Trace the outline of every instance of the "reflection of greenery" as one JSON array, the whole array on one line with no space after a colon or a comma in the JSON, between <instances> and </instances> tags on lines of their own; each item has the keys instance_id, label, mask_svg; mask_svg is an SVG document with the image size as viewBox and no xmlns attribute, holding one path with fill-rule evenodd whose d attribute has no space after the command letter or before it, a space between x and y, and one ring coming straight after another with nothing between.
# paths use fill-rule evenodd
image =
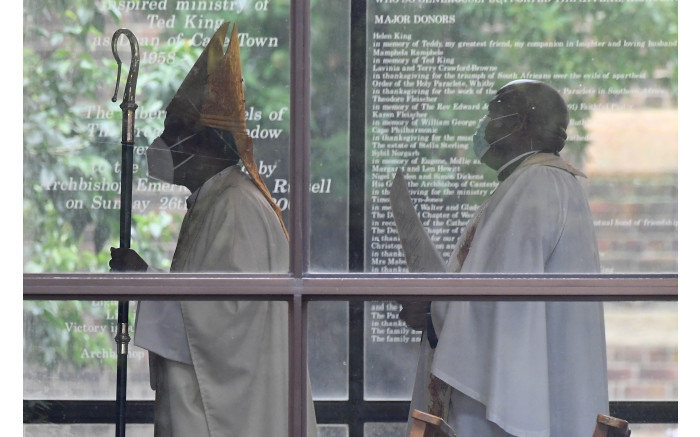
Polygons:
<instances>
[{"instance_id":1,"label":"reflection of greenery","mask_svg":"<svg viewBox=\"0 0 700 437\"><path fill-rule=\"evenodd\" d=\"M116 77L116 65L107 46L92 46L96 38L111 40L111 28L146 22L142 15L123 16L119 9L102 9L105 3L88 0L24 0L24 22L23 107L24 239L25 272L48 272L107 271L108 247L118 243L118 209L91 208L94 191L47 189L60 182L87 180L119 182L113 166L120 161L120 112L117 105L109 102ZM615 4L531 4L491 5L463 3L455 7L456 25L411 27L417 38L445 41L508 40L534 41L617 40L671 40L677 37L677 2L647 2ZM312 175L333 178L332 198L324 198L312 228L314 241L327 242L327 233L343 237L346 229L330 211L346 208L348 116L347 99L349 11L347 2L312 1L312 93L311 97ZM565 74L587 72L647 73L646 83L669 89L675 99L677 95L677 49L598 50L593 57L589 51L560 49L476 49L461 52L479 65L497 65L500 72L545 72ZM278 48L243 48L246 107L262 111L264 116L289 104L289 35L279 27L288 24L289 1L276 1L268 12L226 16L213 11L202 16L237 21L240 30L261 36L280 35ZM183 40L166 42L181 31L177 28L163 30L157 47L143 42L142 53L175 54L173 63L142 62L137 89L138 114L162 110L203 48L190 46ZM96 311L90 305L68 302L49 304L29 302L26 309L29 322L45 343L44 357L31 354L32 359L45 363L49 355L74 360L79 337L66 336L63 320L78 321L82 311ZM181 216L160 211L149 211L133 215L132 234L135 248L156 268L166 269ZM137 128L149 133L137 137L136 146L145 147L162 128L162 118L137 119ZM312 250L322 267L338 267L336 246L325 243L324 250ZM594 82L606 88L622 89L639 81L611 78ZM85 116L96 105L114 112L102 120ZM379 11L397 13L399 6L369 3ZM582 81L563 79L553 83L558 87L577 87ZM182 24L184 12L174 10L175 2L169 1L167 10ZM443 119L463 118L465 113L447 110L440 113ZM424 4L422 13L430 14L446 5ZM588 111L575 111L571 118L587 119ZM118 192L105 191L106 200L118 200ZM569 103L583 103L584 97L570 96ZM289 123L278 123L284 132L288 133ZM579 142L577 153L582 155L585 142ZM472 101L484 103L484 96L474 96ZM143 172L143 156L135 157ZM474 119L481 117L481 111L474 111ZM667 65L658 65L660 59L667 59ZM448 133L471 135L472 131ZM201 29L206 36L214 30ZM264 118L260 125L272 124ZM399 25L387 30L402 30ZM107 135L96 134L102 128ZM496 88L507 81L496 82Z\"/></svg>"},{"instance_id":2,"label":"reflection of greenery","mask_svg":"<svg viewBox=\"0 0 700 437\"><path fill-rule=\"evenodd\" d=\"M116 367L116 357L111 353L117 350L111 330L116 324L117 302L103 302L105 305L94 305L92 301L33 301L24 303L24 354L25 362L35 363L49 370L53 370L60 366L76 370L100 364ZM104 332L83 332L84 326L99 327L105 327ZM100 355L101 360L96 360L94 354Z\"/></svg>"},{"instance_id":3,"label":"reflection of greenery","mask_svg":"<svg viewBox=\"0 0 700 437\"><path fill-rule=\"evenodd\" d=\"M69 271L92 270L105 261L98 251L114 226L101 210L94 211L88 208L74 208L78 204L89 204L89 193L80 191L47 190L56 182L73 180L77 183L83 175L90 175L93 168L109 167L108 154L99 155L89 150L97 145L90 137L88 124L84 122L80 103L82 99L94 99L96 86L91 85L107 83L106 72L87 52L87 35L101 32L105 21L86 3L77 15L70 11L64 13L48 5L43 15L24 15L29 27L27 37L43 38L44 43L37 48L24 47L24 210L25 238L33 242L29 247L25 246L26 271L40 271L53 268ZM91 226L92 246L86 251L84 232ZM57 29L44 27L62 22L64 27ZM49 13L56 21L43 21ZM113 182L111 174L105 174L106 182Z\"/></svg>"},{"instance_id":4,"label":"reflection of greenery","mask_svg":"<svg viewBox=\"0 0 700 437\"><path fill-rule=\"evenodd\" d=\"M154 44L140 31L150 28L143 13L123 13L114 3L85 0L26 0L24 10L24 44L23 84L24 262L24 272L103 272L108 270L109 247L119 245L119 185L119 174L114 165L120 163L121 112L119 108L129 61L128 45L120 45L120 56L124 62L118 103L111 103L117 68L109 43L113 31L122 26L130 28L141 41L141 62L137 87L136 150L145 148L162 129L163 117L138 117L163 110L202 50L182 38L167 41L179 33L182 26L161 31L158 44ZM101 360L87 359L82 351L114 350L113 333L84 333L67 329L66 323L114 326L114 320L106 320L117 310L113 302L109 308L85 302L30 302L25 302L25 360L49 368L59 365L75 369L101 365ZM241 32L282 35L278 48L244 49L247 106L261 110L264 115L289 105L289 66L287 33L279 28L288 18L288 0L263 13L248 11L226 17L214 12L203 15L237 21ZM161 210L158 197L148 197L154 208L132 214L132 246L154 267L167 271L182 217L181 211ZM178 23L184 22L184 11L174 11L175 2L168 2L168 13L174 14ZM145 158L137 152L135 158L141 177L145 177ZM79 188L80 183L99 183L110 188L104 190ZM111 208L92 206L95 201L111 203ZM288 132L288 122L276 122L284 132ZM134 199L155 194L134 192ZM210 36L214 29L201 29L204 36ZM114 364L108 356L105 362Z\"/></svg>"},{"instance_id":5,"label":"reflection of greenery","mask_svg":"<svg viewBox=\"0 0 700 437\"><path fill-rule=\"evenodd\" d=\"M109 109L109 103L99 104L100 99L106 102L116 77L116 63L108 58L98 59L89 53L88 38L104 34L104 18L94 5L86 2L77 13L56 14L51 21L52 27L62 22L65 27L53 30L49 48L37 43L25 48L24 61L24 211L25 237L33 243L25 245L25 271L103 271L107 269L108 253L104 249L107 244L115 245L118 241L118 208L93 207L95 201L116 202L120 197L113 184L119 181L119 175L113 171L114 163L120 160L120 113L115 103L112 115L99 120L86 114L96 114L95 104L103 110ZM139 105L141 110L148 111L161 108L184 74L182 68L161 65L157 71L146 71L140 76L151 99ZM156 131L162 120L139 120L139 129ZM111 188L105 190L81 189L81 183L103 183ZM193 50L179 47L185 60L193 62ZM73 188L61 189L60 184L75 183ZM140 137L136 146L146 144L146 138ZM98 129L103 129L108 133L100 136Z\"/></svg>"},{"instance_id":6,"label":"reflection of greenery","mask_svg":"<svg viewBox=\"0 0 700 437\"><path fill-rule=\"evenodd\" d=\"M133 236L134 242L148 241L153 243L144 245L140 244L137 250L144 259L148 260L150 266L160 270L168 270L171 262L166 245L175 243L177 237L176 230L183 218L176 213L170 214L162 211L158 213L153 212L134 216L135 226Z\"/></svg>"},{"instance_id":7,"label":"reflection of greenery","mask_svg":"<svg viewBox=\"0 0 700 437\"><path fill-rule=\"evenodd\" d=\"M566 43L634 41L678 41L678 2L574 3L507 3L490 5L470 3L456 5L428 4L421 6L378 3L374 6L376 14L401 14L404 6L405 13L436 14L455 14L456 25L374 25L368 23L369 33L374 30L387 32L404 31L414 35L414 39L460 42L480 41L491 42L564 42L564 48L501 48L483 47L463 48L453 52L462 57L456 62L486 66L496 66L500 73L515 73L519 79L523 73L552 74L552 79L544 79L560 90L590 87L605 89L606 93L591 95L568 94L564 96L570 105L579 105L579 109L571 109L571 119L586 120L591 115L589 110L580 108L580 103L617 102L624 98L624 94L607 93L607 90L622 90L626 88L654 86L669 91L673 100L677 99L678 65L677 47L659 48L606 47L591 49L576 47L566 47ZM566 150L576 162L582 161L587 141L568 142ZM646 79L603 77L591 78L573 77L577 74L631 73L644 75ZM487 95L455 96L453 100L463 103L484 103L491 97ZM444 119L463 118L464 112L445 110L440 116ZM569 136L579 135L584 138L587 132L583 126L569 128ZM512 79L496 79L493 92ZM471 135L474 131L456 132L450 126L451 134ZM475 111L471 117L478 121L483 111Z\"/></svg>"},{"instance_id":8,"label":"reflection of greenery","mask_svg":"<svg viewBox=\"0 0 700 437\"><path fill-rule=\"evenodd\" d=\"M110 102L116 75L116 64L110 50L111 32L128 19L128 26L140 37L140 29L149 28L144 14L133 13L128 17L108 2L48 0L29 0L25 2L24 97L24 200L25 272L60 271L107 271L108 246L118 244L118 189L119 175L114 166L120 162L121 112L117 103ZM162 117L139 118L139 114L153 113L164 108L203 49L192 45L184 38L167 41L178 34L178 29L164 29L156 46L146 36L141 47L142 58L137 87L136 148L144 148L162 129ZM245 50L247 106L261 110L265 117L272 111L289 106L289 66L287 33L279 31L279 23L287 20L288 2L258 14L250 8L250 17L234 14L227 18L216 12L200 14L208 18L238 20L240 32L263 35L280 34L279 48ZM166 256L162 249L167 246L159 233L148 232L156 219L171 223L167 237L172 239L181 220L181 216L165 218L161 210L149 217L134 217L132 236L135 243L151 256L155 265L163 267ZM110 186L107 190L61 188L60 183L98 182ZM123 76L128 71L129 45L120 46L120 56L125 62ZM169 12L176 16L176 22L183 23L185 12L174 10L174 2L168 2ZM137 153L134 160L144 174L145 158ZM288 123L276 122L284 132L288 132ZM152 62L155 51L164 62ZM202 29L202 33L207 36L214 30ZM111 204L112 208L97 205L102 202ZM150 224L139 231L140 222ZM104 112L101 118L95 117L98 110Z\"/></svg>"},{"instance_id":9,"label":"reflection of greenery","mask_svg":"<svg viewBox=\"0 0 700 437\"><path fill-rule=\"evenodd\" d=\"M311 7L313 25L310 30L312 56L311 71L311 105L310 130L311 134L310 157L310 176L313 181L322 178L332 178L333 186L331 193L311 197L310 211L314 218L310 230L311 245L310 258L311 269L318 271L345 271L347 262L347 225L349 133L349 68L350 64L349 41L349 2L337 1L311 0Z\"/></svg>"}]
</instances>

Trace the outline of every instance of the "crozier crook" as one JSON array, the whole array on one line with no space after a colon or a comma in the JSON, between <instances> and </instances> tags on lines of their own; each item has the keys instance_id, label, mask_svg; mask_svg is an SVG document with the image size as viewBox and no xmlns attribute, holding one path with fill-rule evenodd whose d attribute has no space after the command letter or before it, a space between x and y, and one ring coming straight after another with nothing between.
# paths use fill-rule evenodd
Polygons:
<instances>
[{"instance_id":1,"label":"crozier crook","mask_svg":"<svg viewBox=\"0 0 700 437\"><path fill-rule=\"evenodd\" d=\"M113 55L118 65L118 72L114 95L111 100L116 103L121 73L121 62L118 52L117 44L121 35L127 36L131 49L131 59L122 102L120 106L122 110L122 154L121 177L120 230L120 248L130 248L133 166L134 126L135 113L137 106L135 102L135 94L139 64L139 47L137 39L129 29L118 29L113 36L111 45ZM116 436L121 437L125 436L125 426L127 366L128 344L130 340L128 325L129 302L120 300L118 306L118 327L115 339L117 346L117 375Z\"/></svg>"}]
</instances>

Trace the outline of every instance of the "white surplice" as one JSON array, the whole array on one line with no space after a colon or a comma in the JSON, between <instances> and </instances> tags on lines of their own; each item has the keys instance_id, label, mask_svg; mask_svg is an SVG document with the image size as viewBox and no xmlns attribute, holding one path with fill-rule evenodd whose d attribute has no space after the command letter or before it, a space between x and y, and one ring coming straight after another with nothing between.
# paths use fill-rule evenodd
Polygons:
<instances>
[{"instance_id":1,"label":"white surplice","mask_svg":"<svg viewBox=\"0 0 700 437\"><path fill-rule=\"evenodd\" d=\"M431 304L432 317L439 340L435 350L431 369L427 369L429 346L423 341L411 408L426 408L425 385L429 370L452 387L448 421L462 437L477 435L481 437L499 436L545 437L549 436L590 437L598 413L608 412L607 374L603 310L601 302L561 302L489 301L455 302L436 301ZM599 271L599 258L591 214L583 189L575 175L580 173L557 156L541 153L528 158L506 179L501 183L475 216L480 215L468 254L460 265L456 249L448 264L448 271L468 273L595 273Z\"/></svg>"},{"instance_id":2,"label":"white surplice","mask_svg":"<svg viewBox=\"0 0 700 437\"><path fill-rule=\"evenodd\" d=\"M137 312L135 344L168 359L193 366L208 431L208 436L288 436L288 307L285 301L141 301ZM239 167L232 166L212 177L188 198L188 211L184 218L170 272L286 272L288 268L288 243L276 214L258 189ZM307 383L308 436L316 436L316 425L310 388ZM175 422L172 427L176 432L178 427ZM172 420L177 421L177 413Z\"/></svg>"}]
</instances>

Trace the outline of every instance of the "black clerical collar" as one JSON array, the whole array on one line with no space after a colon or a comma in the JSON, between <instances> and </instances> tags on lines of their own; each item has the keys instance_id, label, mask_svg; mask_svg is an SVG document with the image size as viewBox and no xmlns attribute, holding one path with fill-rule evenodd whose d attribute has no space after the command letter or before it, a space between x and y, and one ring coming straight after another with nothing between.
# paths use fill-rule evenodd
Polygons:
<instances>
[{"instance_id":1,"label":"black clerical collar","mask_svg":"<svg viewBox=\"0 0 700 437\"><path fill-rule=\"evenodd\" d=\"M520 164L526 159L532 155L537 153L540 151L529 151L512 159L512 160L503 165L498 171L497 178L500 182L504 181L507 177L511 175Z\"/></svg>"},{"instance_id":2,"label":"black clerical collar","mask_svg":"<svg viewBox=\"0 0 700 437\"><path fill-rule=\"evenodd\" d=\"M186 204L188 211L195 204L200 192L202 187L200 186L199 188L186 199Z\"/></svg>"}]
</instances>

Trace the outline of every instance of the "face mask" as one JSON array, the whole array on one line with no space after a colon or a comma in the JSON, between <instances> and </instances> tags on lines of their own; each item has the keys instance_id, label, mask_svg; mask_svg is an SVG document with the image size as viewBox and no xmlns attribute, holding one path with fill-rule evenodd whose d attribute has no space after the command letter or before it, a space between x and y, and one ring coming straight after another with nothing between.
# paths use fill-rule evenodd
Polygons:
<instances>
[{"instance_id":1,"label":"face mask","mask_svg":"<svg viewBox=\"0 0 700 437\"><path fill-rule=\"evenodd\" d=\"M495 144L513 134L512 132L489 144L485 138L485 129L490 122L519 114L514 113L493 119L488 115L483 116L477 125L477 129L473 136L473 150L479 161L489 149Z\"/></svg>"},{"instance_id":2,"label":"face mask","mask_svg":"<svg viewBox=\"0 0 700 437\"><path fill-rule=\"evenodd\" d=\"M176 166L174 166L172 156L172 148L193 137L196 133L184 138L170 146L160 137L156 138L146 151L146 156L148 168L147 173L150 177L172 184L174 183L174 173L176 169L183 165L195 156L192 154Z\"/></svg>"}]
</instances>

